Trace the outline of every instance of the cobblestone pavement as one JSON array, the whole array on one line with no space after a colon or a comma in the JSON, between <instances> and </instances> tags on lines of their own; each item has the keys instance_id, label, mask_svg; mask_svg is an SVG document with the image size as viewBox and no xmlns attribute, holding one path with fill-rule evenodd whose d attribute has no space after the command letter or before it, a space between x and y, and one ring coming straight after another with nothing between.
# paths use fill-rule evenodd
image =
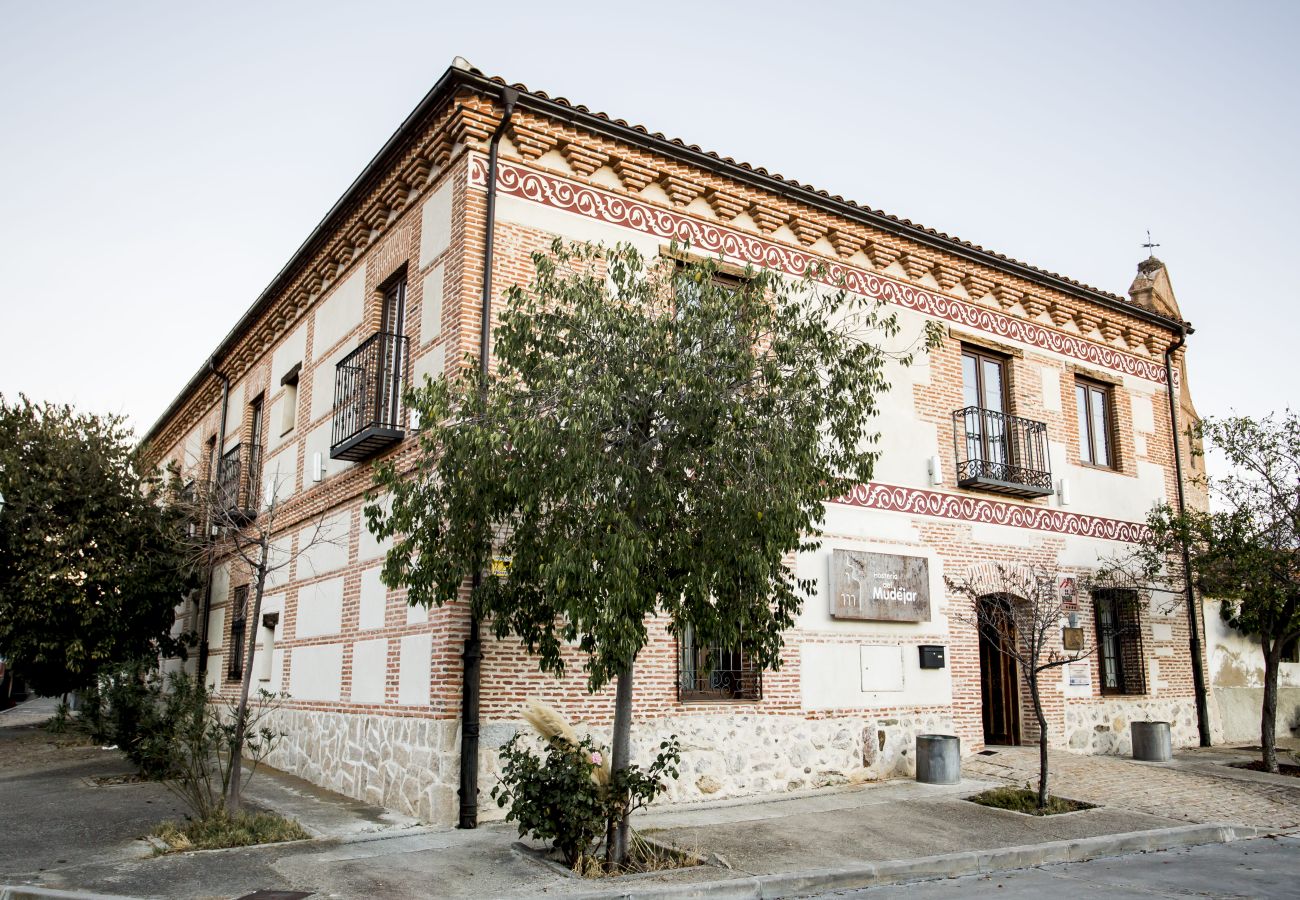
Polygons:
<instances>
[{"instance_id":1,"label":"cobblestone pavement","mask_svg":"<svg viewBox=\"0 0 1300 900\"><path fill-rule=\"evenodd\" d=\"M1077 755L1062 751L1051 751L1049 763L1049 791L1073 799L1198 823L1221 822L1282 829L1300 826L1300 778L1294 786L1272 780L1248 780L1239 776L1209 774L1202 769L1192 771L1175 764L1139 763L1122 757ZM976 755L962 762L964 777L998 779L1014 785L1036 784L1038 775L1038 747L995 747L993 755Z\"/></svg>"}]
</instances>

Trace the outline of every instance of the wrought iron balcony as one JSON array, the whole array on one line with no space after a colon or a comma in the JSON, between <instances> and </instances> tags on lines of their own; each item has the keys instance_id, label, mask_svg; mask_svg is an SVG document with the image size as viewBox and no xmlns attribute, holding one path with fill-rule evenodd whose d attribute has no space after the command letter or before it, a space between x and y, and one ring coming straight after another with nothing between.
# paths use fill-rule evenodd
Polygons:
<instances>
[{"instance_id":1,"label":"wrought iron balcony","mask_svg":"<svg viewBox=\"0 0 1300 900\"><path fill-rule=\"evenodd\" d=\"M257 446L242 447L237 446L224 454L218 463L214 486L214 516L228 518L250 518L256 515L260 491L261 463L261 448Z\"/></svg>"},{"instance_id":2,"label":"wrought iron balcony","mask_svg":"<svg viewBox=\"0 0 1300 900\"><path fill-rule=\"evenodd\" d=\"M407 338L400 334L380 332L373 335L340 362L336 368L331 458L357 461L371 456L404 438L406 372L408 361Z\"/></svg>"},{"instance_id":3,"label":"wrought iron balcony","mask_svg":"<svg viewBox=\"0 0 1300 900\"><path fill-rule=\"evenodd\" d=\"M958 486L1029 498L1047 496L1054 492L1048 453L1047 428L1045 423L971 406L953 412L953 436Z\"/></svg>"}]
</instances>

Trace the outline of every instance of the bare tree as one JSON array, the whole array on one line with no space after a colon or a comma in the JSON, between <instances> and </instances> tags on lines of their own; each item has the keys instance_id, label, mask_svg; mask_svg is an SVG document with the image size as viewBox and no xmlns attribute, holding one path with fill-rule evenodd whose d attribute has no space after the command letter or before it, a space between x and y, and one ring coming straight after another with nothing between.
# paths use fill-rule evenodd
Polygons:
<instances>
[{"instance_id":1,"label":"bare tree","mask_svg":"<svg viewBox=\"0 0 1300 900\"><path fill-rule=\"evenodd\" d=\"M330 533L324 512L309 525L293 551L276 544L276 532L285 528L280 498L288 476L277 471L263 486L257 453L253 453L242 474L236 466L233 477L221 469L206 481L203 490L192 485L185 489L184 498L190 507L189 551L196 564L205 566L209 572L216 561L229 559L233 575L244 575L251 594L252 615L240 618L259 624L267 581L315 548L327 545L342 546L348 535ZM226 799L226 810L232 815L240 809L242 789L246 780L241 777L241 758L246 745L249 699L257 641L255 631L239 649L241 677L239 700L233 711L234 727L231 731L230 770Z\"/></svg>"},{"instance_id":2,"label":"bare tree","mask_svg":"<svg viewBox=\"0 0 1300 900\"><path fill-rule=\"evenodd\" d=\"M1043 673L1088 658L1097 648L1097 641L1088 641L1084 630L1075 625L1077 613L1069 597L1059 589L1054 572L1041 567L1022 564L985 563L973 567L964 579L945 578L949 592L966 600L965 608L959 608L953 618L976 628L1001 651L1016 662L1019 673L1029 691L1039 731L1039 756L1040 768L1037 798L1038 809L1046 808L1048 801L1048 726L1042 700ZM1080 584L1075 596L1088 588ZM1067 637L1072 649L1066 650Z\"/></svg>"}]
</instances>

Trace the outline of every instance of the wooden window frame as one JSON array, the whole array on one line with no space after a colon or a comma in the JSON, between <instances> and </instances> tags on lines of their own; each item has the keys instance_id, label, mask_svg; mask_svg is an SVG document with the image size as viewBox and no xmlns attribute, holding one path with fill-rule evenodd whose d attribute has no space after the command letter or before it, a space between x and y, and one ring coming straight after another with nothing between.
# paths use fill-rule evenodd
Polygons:
<instances>
[{"instance_id":1,"label":"wooden window frame","mask_svg":"<svg viewBox=\"0 0 1300 900\"><path fill-rule=\"evenodd\" d=\"M1083 427L1079 434L1079 465L1104 471L1120 471L1116 433L1115 394L1113 385L1082 376L1075 375L1076 424L1082 419ZM1106 407L1102 418L1108 454L1108 463L1095 463L1096 454L1093 408L1093 392L1102 395ZM1080 409L1079 389L1083 390L1084 406Z\"/></svg>"}]
</instances>

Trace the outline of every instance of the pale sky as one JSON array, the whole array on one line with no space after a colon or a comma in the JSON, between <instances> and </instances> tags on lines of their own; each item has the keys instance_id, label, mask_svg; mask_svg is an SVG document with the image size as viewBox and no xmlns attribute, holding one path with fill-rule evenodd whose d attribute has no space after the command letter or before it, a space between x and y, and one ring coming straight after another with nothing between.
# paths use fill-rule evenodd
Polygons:
<instances>
[{"instance_id":1,"label":"pale sky","mask_svg":"<svg viewBox=\"0 0 1300 900\"><path fill-rule=\"evenodd\" d=\"M481 69L746 161L1113 292L1126 294L1150 228L1195 335L1190 342L1191 387L1202 414L1264 413L1294 404L1298 281L1290 270L1299 242L1300 5L1283 3L1098 2L639 3L227 2L215 4L0 1L0 392L124 414L144 432L457 54Z\"/></svg>"}]
</instances>

